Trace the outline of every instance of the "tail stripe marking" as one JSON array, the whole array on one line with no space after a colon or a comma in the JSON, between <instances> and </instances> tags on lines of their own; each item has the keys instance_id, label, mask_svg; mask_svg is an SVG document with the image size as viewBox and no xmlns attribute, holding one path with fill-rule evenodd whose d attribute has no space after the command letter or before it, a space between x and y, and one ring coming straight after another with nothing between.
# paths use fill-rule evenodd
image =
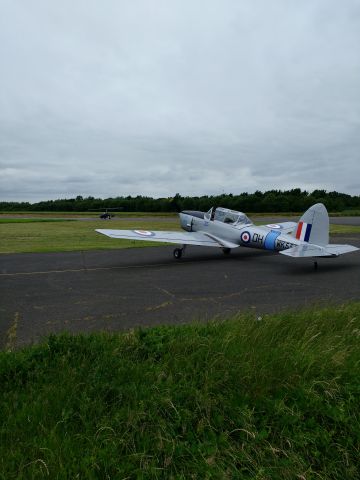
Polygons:
<instances>
[{"instance_id":1,"label":"tail stripe marking","mask_svg":"<svg viewBox=\"0 0 360 480\"><path fill-rule=\"evenodd\" d=\"M298 225L296 235L296 239L300 239L301 233L303 222L299 222Z\"/></svg>"},{"instance_id":2,"label":"tail stripe marking","mask_svg":"<svg viewBox=\"0 0 360 480\"><path fill-rule=\"evenodd\" d=\"M309 242L312 226L312 224L308 224L303 222L299 222L298 227L296 233L296 239L301 240L307 242Z\"/></svg>"},{"instance_id":3,"label":"tail stripe marking","mask_svg":"<svg viewBox=\"0 0 360 480\"><path fill-rule=\"evenodd\" d=\"M305 242L309 242L310 235L312 227L312 224L307 224L304 239Z\"/></svg>"}]
</instances>

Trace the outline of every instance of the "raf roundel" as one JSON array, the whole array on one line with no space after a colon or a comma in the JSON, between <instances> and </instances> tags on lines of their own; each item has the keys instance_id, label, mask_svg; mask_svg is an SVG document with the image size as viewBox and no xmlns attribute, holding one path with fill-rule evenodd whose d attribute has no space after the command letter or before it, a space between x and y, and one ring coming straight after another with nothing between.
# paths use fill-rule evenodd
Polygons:
<instances>
[{"instance_id":1,"label":"raf roundel","mask_svg":"<svg viewBox=\"0 0 360 480\"><path fill-rule=\"evenodd\" d=\"M242 233L240 238L243 243L249 243L250 241L250 236L249 232L246 231Z\"/></svg>"},{"instance_id":2,"label":"raf roundel","mask_svg":"<svg viewBox=\"0 0 360 480\"><path fill-rule=\"evenodd\" d=\"M155 234L154 232L142 230L134 230L134 234L135 233L141 236L146 237L154 236Z\"/></svg>"},{"instance_id":3,"label":"raf roundel","mask_svg":"<svg viewBox=\"0 0 360 480\"><path fill-rule=\"evenodd\" d=\"M274 229L281 229L281 226L277 224L267 224L269 225L265 225L268 227Z\"/></svg>"}]
</instances>

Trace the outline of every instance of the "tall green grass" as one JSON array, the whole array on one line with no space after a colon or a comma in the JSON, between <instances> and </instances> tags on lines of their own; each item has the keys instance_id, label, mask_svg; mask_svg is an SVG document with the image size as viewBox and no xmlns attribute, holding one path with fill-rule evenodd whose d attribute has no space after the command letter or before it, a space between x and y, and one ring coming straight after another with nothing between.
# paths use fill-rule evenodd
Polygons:
<instances>
[{"instance_id":1,"label":"tall green grass","mask_svg":"<svg viewBox=\"0 0 360 480\"><path fill-rule=\"evenodd\" d=\"M44 343L14 352L0 353L1 413L0 448L0 478L6 480L47 478L126 479L356 479L360 478L359 450L360 446L360 348L360 303L342 307L260 317L242 315L228 321L131 331L123 334L62 335L49 337Z\"/></svg>"}]
</instances>

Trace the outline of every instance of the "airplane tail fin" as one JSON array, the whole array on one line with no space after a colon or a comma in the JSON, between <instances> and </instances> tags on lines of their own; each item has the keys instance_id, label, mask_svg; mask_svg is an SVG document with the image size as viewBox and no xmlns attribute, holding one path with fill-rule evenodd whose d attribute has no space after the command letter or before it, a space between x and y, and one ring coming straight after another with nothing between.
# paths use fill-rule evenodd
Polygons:
<instances>
[{"instance_id":1,"label":"airplane tail fin","mask_svg":"<svg viewBox=\"0 0 360 480\"><path fill-rule=\"evenodd\" d=\"M297 227L294 233L295 238L302 241L321 246L325 246L329 244L329 217L325 206L321 203L317 203L308 209L299 220Z\"/></svg>"},{"instance_id":2,"label":"airplane tail fin","mask_svg":"<svg viewBox=\"0 0 360 480\"><path fill-rule=\"evenodd\" d=\"M299 220L296 230L294 230L293 235L297 239L304 242L296 246L279 252L281 254L293 257L336 257L342 254L359 250L359 248L351 245L347 245L329 244L329 218L327 210L323 204L317 203L308 209Z\"/></svg>"}]
</instances>

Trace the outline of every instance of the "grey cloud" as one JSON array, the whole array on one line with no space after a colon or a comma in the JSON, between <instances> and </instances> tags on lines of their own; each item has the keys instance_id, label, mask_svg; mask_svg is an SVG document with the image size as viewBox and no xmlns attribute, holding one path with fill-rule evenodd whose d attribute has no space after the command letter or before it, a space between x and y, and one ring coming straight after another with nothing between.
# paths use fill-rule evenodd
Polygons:
<instances>
[{"instance_id":1,"label":"grey cloud","mask_svg":"<svg viewBox=\"0 0 360 480\"><path fill-rule=\"evenodd\" d=\"M323 188L359 194L359 186L353 179L360 176L359 155L360 139L360 4L354 0L341 5L334 0L296 1L235 0L183 1L126 2L111 0L105 3L66 0L52 5L43 0L27 3L20 0L6 0L0 7L0 55L2 67L0 81L0 199L34 200L79 195L108 196L138 194L165 196L178 192L190 195L277 188Z\"/></svg>"}]
</instances>

